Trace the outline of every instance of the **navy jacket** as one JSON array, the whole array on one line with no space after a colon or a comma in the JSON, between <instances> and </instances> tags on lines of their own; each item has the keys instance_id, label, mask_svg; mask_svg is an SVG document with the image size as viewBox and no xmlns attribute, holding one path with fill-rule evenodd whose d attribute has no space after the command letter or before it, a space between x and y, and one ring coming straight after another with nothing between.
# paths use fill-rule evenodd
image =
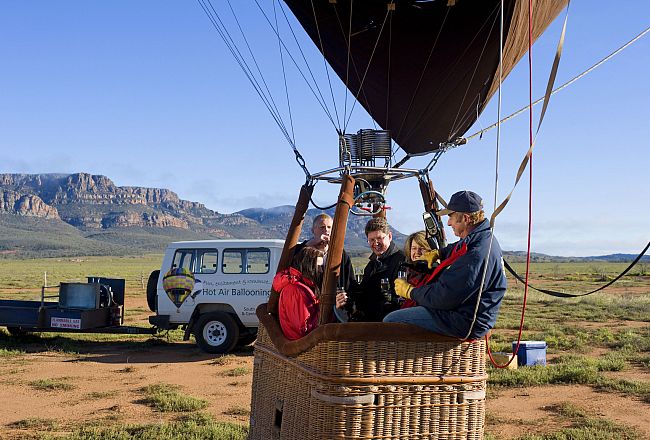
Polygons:
<instances>
[{"instance_id":1,"label":"navy jacket","mask_svg":"<svg viewBox=\"0 0 650 440\"><path fill-rule=\"evenodd\" d=\"M461 338L466 337L471 326L490 240L490 232L489 221L486 219L481 223L465 238L442 249L441 256L443 260L449 257L454 249L459 249L466 243L467 252L459 257L448 267L443 270L435 280L424 286L413 289L411 295L417 304L426 308L440 327L446 329L445 334ZM476 319L469 337L471 339L482 337L495 325L500 305L506 291L506 278L503 265L502 250L494 237L489 257L487 271Z\"/></svg>"}]
</instances>

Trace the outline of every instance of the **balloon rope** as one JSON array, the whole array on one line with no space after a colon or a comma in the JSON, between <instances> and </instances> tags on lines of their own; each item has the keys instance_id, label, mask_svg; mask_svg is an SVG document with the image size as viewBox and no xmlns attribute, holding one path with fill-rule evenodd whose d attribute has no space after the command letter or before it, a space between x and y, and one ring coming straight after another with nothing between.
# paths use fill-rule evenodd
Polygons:
<instances>
[{"instance_id":1,"label":"balloon rope","mask_svg":"<svg viewBox=\"0 0 650 440\"><path fill-rule=\"evenodd\" d=\"M648 27L632 39L584 71L562 85L552 91L551 94L552 95L562 90L588 74L615 56L650 32L650 27ZM515 117L528 110L528 105L527 105L499 121L465 138L468 141L498 126L498 124L505 122ZM545 100L545 96L533 102L533 105L537 105Z\"/></svg>"},{"instance_id":2,"label":"balloon rope","mask_svg":"<svg viewBox=\"0 0 650 440\"><path fill-rule=\"evenodd\" d=\"M527 249L524 293L520 323L516 345L508 361L504 364L498 364L493 357L489 344L489 335L485 337L488 355L493 365L497 368L507 368L512 362L519 349L524 325L528 291L528 286L530 263L530 256L532 228L532 197L533 171L532 150L529 155L529 192ZM532 78L532 46L533 42L532 33L532 0L529 0L528 22L529 42L528 58L529 76L529 147L532 148L534 142L533 131ZM491 225L493 228L494 220Z\"/></svg>"},{"instance_id":3,"label":"balloon rope","mask_svg":"<svg viewBox=\"0 0 650 440\"><path fill-rule=\"evenodd\" d=\"M478 291L478 295L475 307L473 318L467 334L464 339L468 339L470 336L477 317L482 295L483 294L491 252L493 246L495 223L490 223L490 239L488 249L483 267L480 286ZM500 120L502 108L502 92L503 70L503 44L504 22L504 7L503 0L500 3L499 26L499 75L498 98L497 119ZM500 125L497 129L495 164L495 172L494 195L493 210L496 210L498 197L498 182L499 166L500 138L501 132Z\"/></svg>"}]
</instances>

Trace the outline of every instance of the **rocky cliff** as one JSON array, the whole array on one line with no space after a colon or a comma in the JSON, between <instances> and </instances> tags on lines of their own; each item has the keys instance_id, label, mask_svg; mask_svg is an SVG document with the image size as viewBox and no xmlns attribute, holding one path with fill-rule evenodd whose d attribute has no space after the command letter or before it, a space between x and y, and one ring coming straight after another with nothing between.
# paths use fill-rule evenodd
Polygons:
<instances>
[{"instance_id":1,"label":"rocky cliff","mask_svg":"<svg viewBox=\"0 0 650 440\"><path fill-rule=\"evenodd\" d=\"M257 222L240 215L223 215L209 209L200 203L180 199L177 194L167 189L136 187L118 187L106 176L78 173L69 175L55 174L0 174L0 214L5 213L26 216L59 219L77 228L89 230L131 227L176 228L208 232L212 235L223 237L232 236L227 229L237 225L246 225Z\"/></svg>"},{"instance_id":2,"label":"rocky cliff","mask_svg":"<svg viewBox=\"0 0 650 440\"><path fill-rule=\"evenodd\" d=\"M35 255L43 255L50 251L51 255L88 252L88 246L94 247L97 253L114 252L114 248L108 249L104 244L124 246L130 250L139 249L149 251L162 250L167 243L176 240L219 238L284 238L293 217L294 206L281 206L269 209L253 208L230 214L222 214L207 208L200 203L180 199L176 193L167 189L126 186L117 186L106 176L78 173L74 174L0 174L0 252L31 248ZM350 216L346 237L346 249L368 250L363 227L369 218ZM307 210L302 237L306 239L310 232L312 220L321 211ZM399 243L404 239L394 230L394 237ZM43 236L36 241L35 232ZM73 240L77 246L72 250ZM16 236L22 237L18 243Z\"/></svg>"}]
</instances>

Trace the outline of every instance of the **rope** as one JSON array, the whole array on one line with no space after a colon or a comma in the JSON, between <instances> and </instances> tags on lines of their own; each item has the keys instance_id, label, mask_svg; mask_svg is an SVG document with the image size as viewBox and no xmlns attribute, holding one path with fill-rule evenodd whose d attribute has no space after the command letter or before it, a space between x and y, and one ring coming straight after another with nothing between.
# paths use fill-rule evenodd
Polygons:
<instances>
[{"instance_id":1,"label":"rope","mask_svg":"<svg viewBox=\"0 0 650 440\"><path fill-rule=\"evenodd\" d=\"M470 88L477 71L483 55L487 46L489 38L486 38L475 66L471 76L470 80L467 84L467 86L460 104L459 105L457 113L449 133L448 139L451 139L457 135L455 135L458 130L457 122L468 92ZM488 34L488 36L491 34L497 19L496 15ZM472 108L468 106L466 113L459 123L460 126L464 120L467 116L467 112ZM481 102L480 101L480 92L477 97L477 101Z\"/></svg>"},{"instance_id":2,"label":"rope","mask_svg":"<svg viewBox=\"0 0 650 440\"><path fill-rule=\"evenodd\" d=\"M459 63L464 59L466 53L474 43L485 26L491 21L495 23L489 18L498 11L498 4L492 13L490 13L488 17L474 35L472 39L468 44L460 55L456 59L453 65L447 69L448 73L439 83L438 87L432 95L434 96L438 94L443 90L443 86L447 80L454 72ZM432 101L417 117L414 125L404 137L406 140L422 121L425 116L431 109ZM401 132L403 127L403 123L398 132L398 137Z\"/></svg>"},{"instance_id":3,"label":"rope","mask_svg":"<svg viewBox=\"0 0 650 440\"><path fill-rule=\"evenodd\" d=\"M502 99L503 63L503 42L504 20L504 7L503 0L501 0L500 16L499 71L498 101L497 112L498 116L497 119L500 119L502 108ZM489 245L482 274L478 298L475 307L472 323L465 339L469 338L477 317L481 296L483 292L490 257L494 239L494 233L495 225L490 225L490 238ZM499 155L500 151L500 136L501 132L500 125L497 129L495 164L495 173L494 196L494 201L493 210L496 209L496 205L498 198ZM486 344L489 354L489 346L486 340Z\"/></svg>"},{"instance_id":4,"label":"rope","mask_svg":"<svg viewBox=\"0 0 650 440\"><path fill-rule=\"evenodd\" d=\"M545 294L556 297L566 298L570 298L586 296L597 292L606 288L613 284L629 272L641 259L650 247L650 241L637 256L628 267L615 278L606 284L596 289L586 293L572 294L545 289L540 289L526 283L528 287ZM504 266L516 279L523 283L527 282L504 260Z\"/></svg>"},{"instance_id":5,"label":"rope","mask_svg":"<svg viewBox=\"0 0 650 440\"><path fill-rule=\"evenodd\" d=\"M287 81L286 77L286 73L282 48L281 39L279 33L279 27L277 17L276 7L276 3L277 2L273 1L273 10L275 22L276 29L278 29L277 35L278 37L278 44L284 84L288 111L291 129L292 139L295 145L295 134L292 115Z\"/></svg>"},{"instance_id":6,"label":"rope","mask_svg":"<svg viewBox=\"0 0 650 440\"><path fill-rule=\"evenodd\" d=\"M338 123L337 128L340 133L341 129L341 123L339 117L338 112L335 101L333 91L329 74L328 65L326 60L325 53L317 17L313 0L311 2L313 14L319 40L321 51L323 57L323 61L325 68L326 75L328 80L330 91L336 117Z\"/></svg>"},{"instance_id":7,"label":"rope","mask_svg":"<svg viewBox=\"0 0 650 440\"><path fill-rule=\"evenodd\" d=\"M631 40L593 65L589 68L562 85L552 91L551 94L552 95L562 90L588 74L589 73L602 65L647 34L650 30L650 27L648 27ZM510 115L486 128L479 131L465 138L468 140L468 141L498 126L499 123L503 123L515 117L524 112L528 109L528 105L518 110ZM533 102L534 106L545 100L545 97L542 97Z\"/></svg>"},{"instance_id":8,"label":"rope","mask_svg":"<svg viewBox=\"0 0 650 440\"><path fill-rule=\"evenodd\" d=\"M313 200L311 195L310 197L310 201L311 203L315 208L320 210L323 211L330 209L336 206L338 202L336 202L331 205L323 207L318 206Z\"/></svg>"},{"instance_id":9,"label":"rope","mask_svg":"<svg viewBox=\"0 0 650 440\"><path fill-rule=\"evenodd\" d=\"M282 46L307 85L317 101L323 110L335 129L337 129L337 126L327 106L324 98L317 83L307 60L290 23L285 11L281 8L286 21L301 55L312 80L314 84L313 88L312 85L308 80L295 59L279 35L279 31L275 29L267 15L257 0L255 0L256 4L269 25L279 38L282 44ZM315 86L316 91L313 91Z\"/></svg>"},{"instance_id":10,"label":"rope","mask_svg":"<svg viewBox=\"0 0 650 440\"><path fill-rule=\"evenodd\" d=\"M309 173L299 152L288 132L276 108L273 107L261 87L251 69L246 62L241 52L232 38L221 18L215 9L210 0L197 0L215 29L225 43L231 54L240 67L273 118L288 142L294 151L298 162L305 172L308 177Z\"/></svg>"}]
</instances>

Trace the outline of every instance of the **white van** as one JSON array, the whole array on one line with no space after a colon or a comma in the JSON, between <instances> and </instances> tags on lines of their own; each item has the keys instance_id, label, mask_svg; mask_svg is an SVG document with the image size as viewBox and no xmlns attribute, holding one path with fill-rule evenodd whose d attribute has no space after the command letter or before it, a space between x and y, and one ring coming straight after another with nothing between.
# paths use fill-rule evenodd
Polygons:
<instances>
[{"instance_id":1,"label":"white van","mask_svg":"<svg viewBox=\"0 0 650 440\"><path fill-rule=\"evenodd\" d=\"M268 301L273 279L284 245L284 240L266 239L262 240L210 240L174 242L167 247L160 270L151 273L147 287L147 299L150 309L157 314L149 318L150 323L161 329L185 328L185 341L189 338L190 333L194 334L197 343L202 350L211 353L227 353L238 344L247 344L255 340L259 323L255 312L258 305ZM184 267L193 273L196 279L195 287L190 296L177 308L163 289L163 277L166 272L175 267Z\"/></svg>"}]
</instances>

